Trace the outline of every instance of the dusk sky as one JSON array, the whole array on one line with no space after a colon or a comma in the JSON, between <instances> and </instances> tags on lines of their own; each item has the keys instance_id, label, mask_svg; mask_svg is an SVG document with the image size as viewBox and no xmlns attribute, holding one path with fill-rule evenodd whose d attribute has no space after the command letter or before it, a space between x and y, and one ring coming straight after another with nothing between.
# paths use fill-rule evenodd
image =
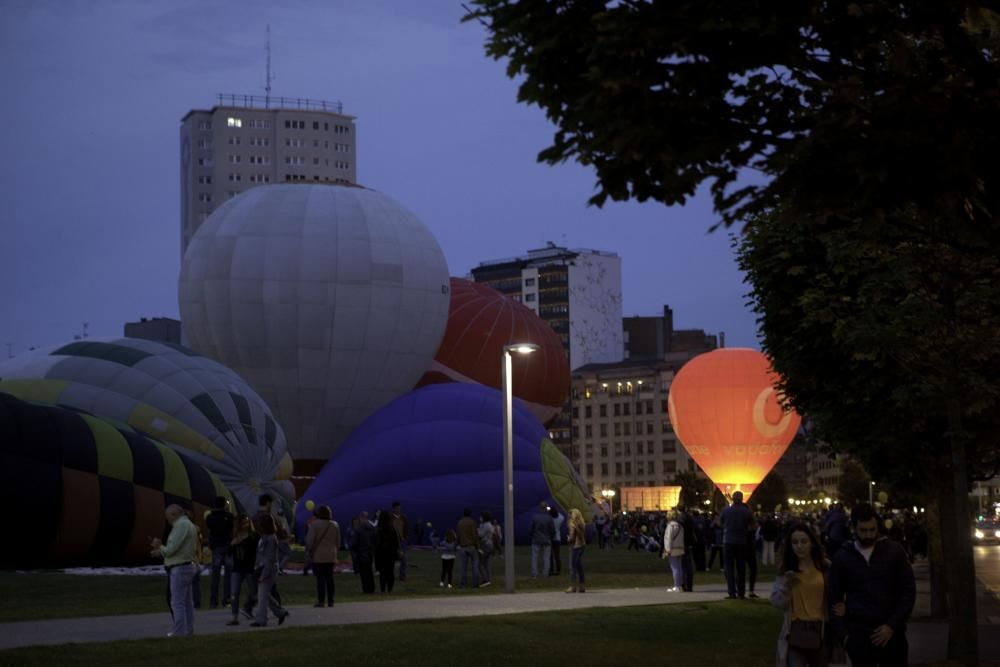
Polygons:
<instances>
[{"instance_id":1,"label":"dusk sky","mask_svg":"<svg viewBox=\"0 0 1000 667\"><path fill-rule=\"evenodd\" d=\"M536 154L550 144L553 128L540 110L516 103L516 83L505 76L505 65L484 56L485 29L477 23L459 23L464 10L453 0L269 2L46 0L0 0L0 58L7 78L0 97L2 169L0 264L0 357L70 340L88 321L90 337L120 337L125 322L156 316L178 317L179 227L179 125L189 109L211 109L219 93L264 94L266 26L272 26L273 95L342 101L345 113L356 116L359 183L384 192L414 212L438 238L452 275L464 276L482 260L516 256L546 243L616 252L622 258L624 315L657 315L666 303L674 309L675 326L726 333L727 346L757 346L754 317L745 306L747 288L734 261L727 232L707 232L718 219L705 196L673 209L657 204L607 204L602 210L585 205L594 190L594 173L573 163L550 168L536 163Z\"/></svg>"}]
</instances>

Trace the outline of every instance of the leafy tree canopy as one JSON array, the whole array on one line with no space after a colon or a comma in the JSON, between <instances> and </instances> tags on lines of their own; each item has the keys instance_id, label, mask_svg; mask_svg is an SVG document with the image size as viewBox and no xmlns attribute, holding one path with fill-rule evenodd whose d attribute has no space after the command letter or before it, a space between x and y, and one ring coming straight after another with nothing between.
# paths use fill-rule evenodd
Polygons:
<instances>
[{"instance_id":1,"label":"leafy tree canopy","mask_svg":"<svg viewBox=\"0 0 1000 667\"><path fill-rule=\"evenodd\" d=\"M542 108L557 127L552 144L538 158L553 165L571 159L595 168L598 181L592 204L632 198L682 204L706 181L711 187L715 205L727 225L764 212L784 201L788 215L796 215L799 205L835 213L866 203L890 211L914 205L922 209L961 211L978 218L985 213L974 203L997 191L995 162L1000 134L993 129L1000 106L1000 18L986 0L901 0L893 3L820 1L702 2L691 0L475 0L468 16L488 26L487 53L495 59L508 59L508 75L520 81L519 100ZM788 195L794 195L796 206L789 210Z\"/></svg>"}]
</instances>

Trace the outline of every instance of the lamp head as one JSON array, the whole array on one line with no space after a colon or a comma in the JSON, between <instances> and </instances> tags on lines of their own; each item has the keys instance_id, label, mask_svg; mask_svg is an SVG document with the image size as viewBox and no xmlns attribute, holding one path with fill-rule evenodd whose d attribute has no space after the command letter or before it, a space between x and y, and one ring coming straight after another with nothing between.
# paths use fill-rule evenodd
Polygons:
<instances>
[{"instance_id":1,"label":"lamp head","mask_svg":"<svg viewBox=\"0 0 1000 667\"><path fill-rule=\"evenodd\" d=\"M539 345L531 343L517 343L504 346L504 352L515 352L521 354L527 354L532 353L541 349Z\"/></svg>"}]
</instances>

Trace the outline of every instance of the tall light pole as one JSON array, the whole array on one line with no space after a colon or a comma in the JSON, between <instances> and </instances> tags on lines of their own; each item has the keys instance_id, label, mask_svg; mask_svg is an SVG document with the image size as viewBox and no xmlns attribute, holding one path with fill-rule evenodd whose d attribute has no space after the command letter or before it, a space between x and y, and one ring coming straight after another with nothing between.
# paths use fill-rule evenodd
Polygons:
<instances>
[{"instance_id":1,"label":"tall light pole","mask_svg":"<svg viewBox=\"0 0 1000 667\"><path fill-rule=\"evenodd\" d=\"M613 499L616 493L613 489L605 489L601 491L601 495L607 499L608 499L611 518L614 514Z\"/></svg>"},{"instance_id":2,"label":"tall light pole","mask_svg":"<svg viewBox=\"0 0 1000 667\"><path fill-rule=\"evenodd\" d=\"M514 344L504 346L502 356L502 386L503 402L502 407L503 421L504 495L504 525L505 591L512 594L515 590L514 555L514 534L513 458L512 399L512 352L527 354L540 350L540 346L533 344Z\"/></svg>"}]
</instances>

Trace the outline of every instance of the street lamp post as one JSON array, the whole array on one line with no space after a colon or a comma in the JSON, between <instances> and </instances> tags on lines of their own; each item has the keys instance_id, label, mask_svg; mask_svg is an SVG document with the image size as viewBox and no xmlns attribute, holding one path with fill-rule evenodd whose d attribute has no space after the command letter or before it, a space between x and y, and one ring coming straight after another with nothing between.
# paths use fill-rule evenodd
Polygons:
<instances>
[{"instance_id":1,"label":"street lamp post","mask_svg":"<svg viewBox=\"0 0 1000 667\"><path fill-rule=\"evenodd\" d=\"M514 344L504 346L502 356L502 386L503 402L502 406L503 422L504 494L504 525L505 591L512 594L515 590L514 581L515 574L514 565L514 534L513 458L512 405L512 352L527 354L539 350L540 346L533 344Z\"/></svg>"},{"instance_id":2,"label":"street lamp post","mask_svg":"<svg viewBox=\"0 0 1000 667\"><path fill-rule=\"evenodd\" d=\"M601 495L608 500L609 504L610 515L613 517L614 514L613 499L616 493L613 489L605 489L601 491Z\"/></svg>"}]
</instances>

